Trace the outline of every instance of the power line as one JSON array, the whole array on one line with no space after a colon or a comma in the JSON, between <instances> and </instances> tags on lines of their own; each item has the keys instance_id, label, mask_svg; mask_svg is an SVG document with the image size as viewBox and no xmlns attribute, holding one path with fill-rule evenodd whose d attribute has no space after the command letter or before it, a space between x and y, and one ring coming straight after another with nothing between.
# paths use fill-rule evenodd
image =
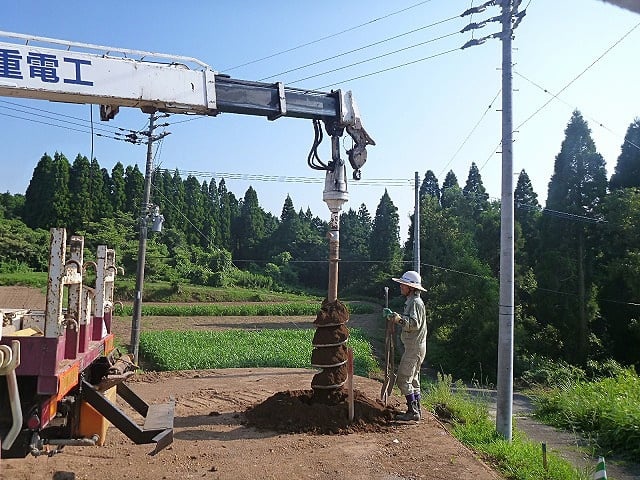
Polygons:
<instances>
[{"instance_id":1,"label":"power line","mask_svg":"<svg viewBox=\"0 0 640 480\"><path fill-rule=\"evenodd\" d=\"M451 158L443 168L439 175L441 177L447 167L451 164L457 155L461 150L480 124L490 109L492 108L493 104L501 92L500 88L497 93L493 98L489 104L487 108L476 123L462 143L456 151Z\"/></svg>"},{"instance_id":2,"label":"power line","mask_svg":"<svg viewBox=\"0 0 640 480\"><path fill-rule=\"evenodd\" d=\"M287 83L289 84L295 84L307 80L332 73L366 63L414 48L446 38L461 33L459 32L453 32L448 34L438 37L416 44L411 45L394 51L389 52L346 65L329 70L316 74L295 80ZM405 65L412 63L417 63L415 62L411 62Z\"/></svg>"},{"instance_id":3,"label":"power line","mask_svg":"<svg viewBox=\"0 0 640 480\"><path fill-rule=\"evenodd\" d=\"M63 114L39 108L21 104L14 102L4 100L0 100L0 102L5 104L10 105L24 109L32 110L50 114L55 116L49 118L57 120L56 116L57 117L69 118L73 120L77 120L83 122L90 122L82 118ZM109 128L115 131L128 131L132 132L132 130L126 129L120 127L116 127L109 125L104 125L104 127ZM25 111L21 112L33 115L37 115L30 112ZM9 108L8 106L3 108Z\"/></svg>"},{"instance_id":4,"label":"power line","mask_svg":"<svg viewBox=\"0 0 640 480\"><path fill-rule=\"evenodd\" d=\"M544 208L541 212L547 214L561 218L575 221L579 221L587 223L608 223L606 220L583 216L555 210Z\"/></svg>"},{"instance_id":5,"label":"power line","mask_svg":"<svg viewBox=\"0 0 640 480\"><path fill-rule=\"evenodd\" d=\"M567 296L578 297L579 295L578 293L566 292L550 289L540 287L536 287L535 289L541 291ZM613 303L631 306L640 306L640 303L622 301L606 299L597 299L601 302Z\"/></svg>"},{"instance_id":6,"label":"power line","mask_svg":"<svg viewBox=\"0 0 640 480\"><path fill-rule=\"evenodd\" d=\"M221 178L234 180L257 181L287 183L294 183L317 184L326 182L324 178L316 177L299 177L276 175L259 174L253 173L252 174L232 172L216 172L196 171L173 169L158 169L159 172L163 172L172 173L177 171L179 175L196 177L201 178ZM374 179L362 179L356 182L357 185L399 187L408 187L413 188L415 180L412 178L405 179L399 178L376 178Z\"/></svg>"},{"instance_id":7,"label":"power line","mask_svg":"<svg viewBox=\"0 0 640 480\"><path fill-rule=\"evenodd\" d=\"M65 123L72 125L86 128L90 128L91 125L82 124L68 120L61 119L38 113L34 113L17 108L4 106L0 106L3 109L34 116L44 118L58 122ZM118 132L110 131L96 126L96 129L106 132L110 134L118 135ZM8 101L3 103L9 103ZM69 118L74 118L73 116Z\"/></svg>"},{"instance_id":8,"label":"power line","mask_svg":"<svg viewBox=\"0 0 640 480\"><path fill-rule=\"evenodd\" d=\"M155 193L159 194L171 207L191 225L201 236L203 238L211 245L213 244L213 241L207 236L190 220L186 214L185 214L176 206L164 195L160 189L158 189L156 185L152 183Z\"/></svg>"},{"instance_id":9,"label":"power line","mask_svg":"<svg viewBox=\"0 0 640 480\"><path fill-rule=\"evenodd\" d=\"M12 118L23 120L55 127L62 128L72 131L75 131L83 133L87 133L86 131L60 125L57 125L33 119L30 119L9 114L0 111L0 115Z\"/></svg>"},{"instance_id":10,"label":"power line","mask_svg":"<svg viewBox=\"0 0 640 480\"><path fill-rule=\"evenodd\" d=\"M522 204L518 202L516 202L515 206L520 209L524 209L528 210L537 211L543 214L554 216L568 220L579 221L587 223L608 223L608 221L604 219L600 218L590 217L582 215L573 214L568 212L560 211L547 208L539 208L534 206Z\"/></svg>"},{"instance_id":11,"label":"power line","mask_svg":"<svg viewBox=\"0 0 640 480\"><path fill-rule=\"evenodd\" d=\"M460 48L455 48L450 50L441 52L427 57L425 57L412 61L366 74L361 75L337 82L325 85L321 87L317 88L317 90L321 90L330 87L344 83L353 81L368 77L400 68L421 62L428 60L451 53L460 50Z\"/></svg>"},{"instance_id":12,"label":"power line","mask_svg":"<svg viewBox=\"0 0 640 480\"><path fill-rule=\"evenodd\" d=\"M258 81L263 81L286 74L312 66L347 55L353 53L364 50L368 48L388 42L411 34L450 21L460 17L458 16L454 16L446 19L429 24L382 40L365 45L361 47L337 54L311 63L281 72L261 79ZM421 45L429 42L424 42L413 46Z\"/></svg>"},{"instance_id":13,"label":"power line","mask_svg":"<svg viewBox=\"0 0 640 480\"><path fill-rule=\"evenodd\" d=\"M227 72L233 70L279 56L322 41L353 31L357 29L404 12L429 2L432 0L425 0L410 6L373 19L358 25L346 29L336 33L325 36L320 38L270 55L232 67L221 70Z\"/></svg>"},{"instance_id":14,"label":"power line","mask_svg":"<svg viewBox=\"0 0 640 480\"><path fill-rule=\"evenodd\" d=\"M514 73L525 80L546 93L550 95L554 98L560 101L571 108L575 108L557 95L540 85L516 71ZM585 117L591 120L601 127L613 134L619 136L619 134L613 131L598 120L592 117L585 115ZM636 145L636 144L625 138L624 142L627 143L640 150L640 146Z\"/></svg>"},{"instance_id":15,"label":"power line","mask_svg":"<svg viewBox=\"0 0 640 480\"><path fill-rule=\"evenodd\" d=\"M619 44L637 28L640 26L640 21L628 31L608 48L588 66L574 78L558 91L556 95L551 98L534 112L515 128L515 130L519 130L523 126L550 103L559 95L576 81Z\"/></svg>"},{"instance_id":16,"label":"power line","mask_svg":"<svg viewBox=\"0 0 640 480\"><path fill-rule=\"evenodd\" d=\"M28 121L35 123L43 124L49 126L66 129L67 130L74 131L86 134L91 132L62 125L58 125L42 121L18 116L5 113L0 111L0 115L21 120ZM96 136L100 136L111 139L124 141L124 139L114 137L110 137L106 135L96 134Z\"/></svg>"}]
</instances>

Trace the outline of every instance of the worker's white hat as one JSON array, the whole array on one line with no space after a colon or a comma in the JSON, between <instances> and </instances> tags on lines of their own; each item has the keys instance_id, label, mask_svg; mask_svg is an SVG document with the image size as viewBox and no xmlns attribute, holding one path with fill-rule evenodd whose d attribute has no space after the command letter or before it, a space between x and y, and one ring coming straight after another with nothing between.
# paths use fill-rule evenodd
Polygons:
<instances>
[{"instance_id":1,"label":"worker's white hat","mask_svg":"<svg viewBox=\"0 0 640 480\"><path fill-rule=\"evenodd\" d=\"M399 278L391 278L396 282L407 285L411 287L422 291L426 291L421 285L421 276L417 272L413 271L407 271Z\"/></svg>"}]
</instances>

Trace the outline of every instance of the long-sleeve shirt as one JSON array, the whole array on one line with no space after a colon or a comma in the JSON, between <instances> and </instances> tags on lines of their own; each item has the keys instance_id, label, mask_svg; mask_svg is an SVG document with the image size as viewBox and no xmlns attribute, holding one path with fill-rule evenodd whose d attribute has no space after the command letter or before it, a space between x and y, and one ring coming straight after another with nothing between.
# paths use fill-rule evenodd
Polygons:
<instances>
[{"instance_id":1,"label":"long-sleeve shirt","mask_svg":"<svg viewBox=\"0 0 640 480\"><path fill-rule=\"evenodd\" d=\"M426 346L427 328L427 323L425 306L420 296L419 291L415 291L413 294L408 296L405 302L405 309L401 316L404 321L400 338L405 347L410 346L415 346L417 347Z\"/></svg>"}]
</instances>

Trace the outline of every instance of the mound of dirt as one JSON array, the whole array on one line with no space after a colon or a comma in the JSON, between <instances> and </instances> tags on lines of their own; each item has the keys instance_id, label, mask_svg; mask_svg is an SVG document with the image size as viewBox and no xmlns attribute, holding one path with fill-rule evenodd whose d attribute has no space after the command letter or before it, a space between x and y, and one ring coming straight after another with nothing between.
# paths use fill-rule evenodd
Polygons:
<instances>
[{"instance_id":1,"label":"mound of dirt","mask_svg":"<svg viewBox=\"0 0 640 480\"><path fill-rule=\"evenodd\" d=\"M313 390L294 390L276 393L261 403L249 408L245 413L248 425L258 428L272 430L283 433L343 434L361 432L379 432L384 431L393 424L393 420L398 411L390 407L386 407L379 402L369 398L362 392L354 389L354 419L351 423L348 418L348 407L347 396L345 392L339 392L335 402L328 403L316 401Z\"/></svg>"}]
</instances>

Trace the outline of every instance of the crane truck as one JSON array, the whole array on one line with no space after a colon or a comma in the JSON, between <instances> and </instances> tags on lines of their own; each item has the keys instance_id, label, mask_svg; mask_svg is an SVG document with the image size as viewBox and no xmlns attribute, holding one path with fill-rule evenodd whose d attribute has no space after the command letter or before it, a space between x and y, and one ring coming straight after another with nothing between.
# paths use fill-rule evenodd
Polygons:
<instances>
[{"instance_id":1,"label":"crane truck","mask_svg":"<svg viewBox=\"0 0 640 480\"><path fill-rule=\"evenodd\" d=\"M111 330L114 282L118 269L114 250L99 245L95 262L84 261L84 239L79 235L68 238L64 228L51 229L51 244L45 309L40 311L0 306L3 322L0 334L0 388L0 435L1 457L20 457L55 453L67 445L103 445L107 420L137 444L154 444L153 455L173 441L174 401L150 406L127 386L126 380L136 366L127 357L118 355ZM285 87L281 82L265 83L236 79L219 73L195 58L108 47L8 32L0 32L0 96L99 105L101 119L106 121L115 117L121 107L140 108L143 112L215 116L222 113L262 116L272 121L282 116L309 119L314 122L315 136L307 161L312 168L326 171L323 198L331 212L329 243L330 259L329 300L337 300L338 216L342 205L348 198L345 162L340 157L340 138L346 130L354 144L347 152L354 179L358 180L367 155L366 146L376 144L363 128L358 109L350 91L321 92ZM317 148L322 138L322 123L331 140L331 160L325 163L318 158ZM116 396L131 406L145 421L133 418L116 405ZM96 277L94 287L86 285L86 269L93 265Z\"/></svg>"}]
</instances>

